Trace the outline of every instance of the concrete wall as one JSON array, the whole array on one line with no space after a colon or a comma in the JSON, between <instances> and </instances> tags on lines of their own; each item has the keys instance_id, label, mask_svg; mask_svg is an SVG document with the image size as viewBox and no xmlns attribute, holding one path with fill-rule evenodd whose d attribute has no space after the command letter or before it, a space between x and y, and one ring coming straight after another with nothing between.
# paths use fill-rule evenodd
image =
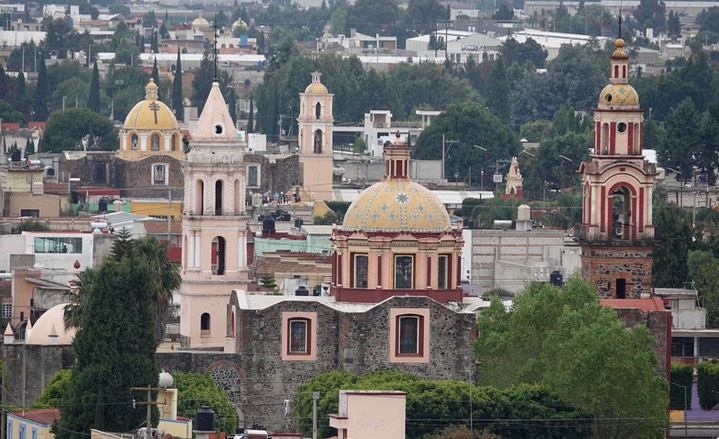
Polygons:
<instances>
[{"instance_id":1,"label":"concrete wall","mask_svg":"<svg viewBox=\"0 0 719 439\"><path fill-rule=\"evenodd\" d=\"M6 362L9 372L8 379L6 383L11 400L15 404L19 406L27 406L34 402L58 370L72 367L75 363L74 351L71 346L47 346L16 344L4 345L4 356L17 359Z\"/></svg>"},{"instance_id":2,"label":"concrete wall","mask_svg":"<svg viewBox=\"0 0 719 439\"><path fill-rule=\"evenodd\" d=\"M57 195L22 193L10 193L5 195L9 197L9 207L7 212L5 212L5 216L20 216L22 210L29 210L36 209L39 213L38 218L59 217L61 208L61 197Z\"/></svg>"}]
</instances>

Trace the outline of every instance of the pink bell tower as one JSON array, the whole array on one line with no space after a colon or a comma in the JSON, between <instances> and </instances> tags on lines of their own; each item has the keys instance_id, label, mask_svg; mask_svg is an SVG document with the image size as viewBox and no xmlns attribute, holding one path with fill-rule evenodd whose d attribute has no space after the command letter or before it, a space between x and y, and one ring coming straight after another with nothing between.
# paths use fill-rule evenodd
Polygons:
<instances>
[{"instance_id":1,"label":"pink bell tower","mask_svg":"<svg viewBox=\"0 0 719 439\"><path fill-rule=\"evenodd\" d=\"M583 208L582 221L575 234L582 248L582 276L594 284L598 294L604 298L638 298L644 293L650 293L652 285L652 255L654 247L654 229L652 213L652 196L657 167L643 159L642 142L643 111L639 106L638 92L628 83L629 58L624 51L624 41L620 38L615 41L615 50L610 59L610 82L600 93L598 107L594 111L595 133L591 161L582 163L579 170L583 188Z\"/></svg>"}]
</instances>

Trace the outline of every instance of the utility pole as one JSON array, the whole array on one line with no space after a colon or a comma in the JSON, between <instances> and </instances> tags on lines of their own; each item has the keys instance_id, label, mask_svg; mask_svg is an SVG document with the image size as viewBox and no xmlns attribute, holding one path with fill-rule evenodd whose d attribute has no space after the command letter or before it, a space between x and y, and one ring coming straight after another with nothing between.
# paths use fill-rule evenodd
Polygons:
<instances>
[{"instance_id":1,"label":"utility pole","mask_svg":"<svg viewBox=\"0 0 719 439\"><path fill-rule=\"evenodd\" d=\"M16 358L8 358L6 353L7 345L6 343L3 343L3 356L4 357L0 358L3 362L1 371L2 375L0 379L0 391L2 392L1 399L1 403L2 407L0 411L0 439L5 438L6 423L5 416L5 397L6 393L5 384L5 378L7 371L7 367L4 361L10 361L18 359Z\"/></svg>"},{"instance_id":2,"label":"utility pole","mask_svg":"<svg viewBox=\"0 0 719 439\"><path fill-rule=\"evenodd\" d=\"M171 233L172 211L172 189L168 187L168 206L167 229L167 245L168 253L171 246Z\"/></svg>"},{"instance_id":3,"label":"utility pole","mask_svg":"<svg viewBox=\"0 0 719 439\"><path fill-rule=\"evenodd\" d=\"M442 161L441 166L442 164L441 177L443 181L445 178L445 163L446 155L453 144L459 143L459 141L457 140L448 140L446 139L444 133L442 136ZM449 144L449 148L445 147Z\"/></svg>"},{"instance_id":4,"label":"utility pole","mask_svg":"<svg viewBox=\"0 0 719 439\"><path fill-rule=\"evenodd\" d=\"M152 402L152 391L162 390L162 388L156 387L152 387L149 386L145 387L131 387L130 390L141 391L147 391L147 402L137 402L133 401L133 405L147 405L146 422L146 428L145 435L144 439L151 439L152 419L151 421L152 409L152 405L159 405L159 402Z\"/></svg>"},{"instance_id":5,"label":"utility pole","mask_svg":"<svg viewBox=\"0 0 719 439\"><path fill-rule=\"evenodd\" d=\"M313 404L313 422L312 439L317 439L317 401L320 397L320 392L312 392Z\"/></svg>"}]
</instances>

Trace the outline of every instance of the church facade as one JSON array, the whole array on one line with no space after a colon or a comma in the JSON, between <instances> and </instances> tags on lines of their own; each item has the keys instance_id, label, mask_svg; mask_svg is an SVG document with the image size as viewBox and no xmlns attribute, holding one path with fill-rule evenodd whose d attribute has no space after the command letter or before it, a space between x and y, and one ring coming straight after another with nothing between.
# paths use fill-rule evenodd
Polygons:
<instances>
[{"instance_id":1,"label":"church facade","mask_svg":"<svg viewBox=\"0 0 719 439\"><path fill-rule=\"evenodd\" d=\"M342 226L335 227L332 234L332 281L327 296L281 296L250 294L238 289L231 295L227 312L227 343L240 358L240 409L246 423L258 422L276 431L284 429L282 400L296 401L296 388L305 381L321 373L343 370L358 374L389 369L414 373L430 379L468 379L474 365L471 345L475 331L476 313L489 303L477 297L463 297L460 286L460 255L463 242L460 228L452 226L444 206L429 190L411 181L408 175L409 146L398 138L385 148L386 177L366 190L349 208Z\"/></svg>"}]
</instances>

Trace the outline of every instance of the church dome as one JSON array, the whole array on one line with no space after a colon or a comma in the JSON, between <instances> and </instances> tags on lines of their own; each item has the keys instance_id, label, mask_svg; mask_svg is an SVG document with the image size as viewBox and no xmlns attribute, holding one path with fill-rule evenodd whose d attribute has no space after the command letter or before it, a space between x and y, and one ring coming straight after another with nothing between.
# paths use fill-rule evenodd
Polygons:
<instances>
[{"instance_id":1,"label":"church dome","mask_svg":"<svg viewBox=\"0 0 719 439\"><path fill-rule=\"evenodd\" d=\"M399 232L403 231L418 232L443 232L451 229L451 225L449 215L440 200L428 189L418 183L406 180L390 179L375 184L362 192L359 197L350 205L344 218L343 229L350 230Z\"/></svg>"},{"instance_id":2,"label":"church dome","mask_svg":"<svg viewBox=\"0 0 719 439\"><path fill-rule=\"evenodd\" d=\"M635 106L635 107L639 105L639 99L638 94L634 88L628 83L620 84L609 83L601 92L599 98L599 103L600 107Z\"/></svg>"},{"instance_id":3,"label":"church dome","mask_svg":"<svg viewBox=\"0 0 719 439\"><path fill-rule=\"evenodd\" d=\"M306 87L305 92L307 94L328 94L329 92L325 85L321 83L320 79L321 73L317 72L312 72L312 82Z\"/></svg>"},{"instance_id":4,"label":"church dome","mask_svg":"<svg viewBox=\"0 0 719 439\"><path fill-rule=\"evenodd\" d=\"M238 34L236 33L245 34L248 32L248 26L241 18L234 22L232 26L232 30L233 34Z\"/></svg>"},{"instance_id":5,"label":"church dome","mask_svg":"<svg viewBox=\"0 0 719 439\"><path fill-rule=\"evenodd\" d=\"M41 315L30 330L28 336L26 333L26 343L30 345L49 345L50 336L57 336L57 345L71 345L76 334L76 328L66 328L64 322L64 311L67 304L60 304L51 308Z\"/></svg>"},{"instance_id":6,"label":"church dome","mask_svg":"<svg viewBox=\"0 0 719 439\"><path fill-rule=\"evenodd\" d=\"M177 120L171 109L161 101L157 99L157 95L158 87L152 78L146 87L146 96L145 100L139 102L131 109L126 118L124 125L124 129L129 130L177 130L179 127Z\"/></svg>"},{"instance_id":7,"label":"church dome","mask_svg":"<svg viewBox=\"0 0 719 439\"><path fill-rule=\"evenodd\" d=\"M193 30L197 30L204 31L209 29L210 28L210 24L201 14L192 22L191 27Z\"/></svg>"}]
</instances>

